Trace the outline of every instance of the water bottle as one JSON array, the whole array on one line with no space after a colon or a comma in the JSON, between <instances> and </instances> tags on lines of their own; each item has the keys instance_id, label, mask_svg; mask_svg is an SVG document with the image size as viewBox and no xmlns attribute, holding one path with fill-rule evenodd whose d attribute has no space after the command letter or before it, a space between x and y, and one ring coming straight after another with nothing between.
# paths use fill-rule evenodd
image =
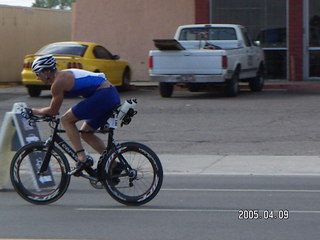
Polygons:
<instances>
[{"instance_id":1,"label":"water bottle","mask_svg":"<svg viewBox=\"0 0 320 240\"><path fill-rule=\"evenodd\" d=\"M122 120L125 116L129 110L130 108L135 109L135 108L137 104L137 99L129 99L125 101L121 106L119 110L118 117L119 120Z\"/></svg>"}]
</instances>

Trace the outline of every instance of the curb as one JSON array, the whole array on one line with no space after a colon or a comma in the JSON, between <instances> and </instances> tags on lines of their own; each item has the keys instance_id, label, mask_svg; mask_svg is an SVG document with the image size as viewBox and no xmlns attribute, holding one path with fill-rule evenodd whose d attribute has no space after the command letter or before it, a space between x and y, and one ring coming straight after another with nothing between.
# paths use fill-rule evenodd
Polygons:
<instances>
[{"instance_id":1,"label":"curb","mask_svg":"<svg viewBox=\"0 0 320 240\"><path fill-rule=\"evenodd\" d=\"M316 90L320 90L320 82L312 81L302 81L292 82L285 80L279 80L275 81L273 80L269 80L271 81L266 81L263 90ZM141 88L154 89L158 88L158 82L144 81L132 81L130 87L132 89L137 89ZM9 88L11 87L24 86L20 83L0 83L0 88ZM240 83L240 89L243 90L249 90L247 83ZM176 86L177 90L182 91L188 91L187 89L180 87Z\"/></svg>"},{"instance_id":2,"label":"curb","mask_svg":"<svg viewBox=\"0 0 320 240\"><path fill-rule=\"evenodd\" d=\"M320 83L315 81L306 81L292 82L285 80L280 80L276 81L270 80L271 81L266 81L263 90L289 90L287 91L294 90L320 90ZM140 81L136 81L138 82L132 82L131 84L131 88L135 89L140 88L158 88L158 82ZM240 89L243 90L249 90L248 84L246 83L240 83ZM188 91L187 89L177 86L176 85L177 90L182 91Z\"/></svg>"},{"instance_id":3,"label":"curb","mask_svg":"<svg viewBox=\"0 0 320 240\"><path fill-rule=\"evenodd\" d=\"M0 83L0 88L7 88L21 86L23 85L20 83Z\"/></svg>"}]
</instances>

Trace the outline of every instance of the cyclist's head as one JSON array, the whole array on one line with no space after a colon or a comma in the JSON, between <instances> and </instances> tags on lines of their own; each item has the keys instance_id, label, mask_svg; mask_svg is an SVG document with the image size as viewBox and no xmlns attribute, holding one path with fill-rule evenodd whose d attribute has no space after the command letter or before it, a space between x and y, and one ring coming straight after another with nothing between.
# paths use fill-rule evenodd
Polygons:
<instances>
[{"instance_id":1,"label":"cyclist's head","mask_svg":"<svg viewBox=\"0 0 320 240\"><path fill-rule=\"evenodd\" d=\"M53 56L51 55L44 55L46 56L42 56L35 59L32 65L32 71L36 73L36 74L41 72L44 70L55 71L56 69L56 62Z\"/></svg>"}]
</instances>

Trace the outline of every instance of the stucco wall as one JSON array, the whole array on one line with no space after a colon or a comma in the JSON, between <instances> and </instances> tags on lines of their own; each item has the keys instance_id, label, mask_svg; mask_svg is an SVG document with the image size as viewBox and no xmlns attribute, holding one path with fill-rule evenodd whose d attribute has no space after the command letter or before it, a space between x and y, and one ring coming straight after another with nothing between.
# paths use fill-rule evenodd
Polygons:
<instances>
[{"instance_id":1,"label":"stucco wall","mask_svg":"<svg viewBox=\"0 0 320 240\"><path fill-rule=\"evenodd\" d=\"M72 40L90 41L99 43L103 45L114 54L118 54L124 59L128 60L133 70L132 80L149 80L148 71L148 53L150 49L154 49L152 39L159 38L172 38L178 26L184 24L191 24L195 23L195 0L144 0L95 0L91 1L83 0L77 0L72 9L73 21L72 26L73 30L72 35Z\"/></svg>"},{"instance_id":2,"label":"stucco wall","mask_svg":"<svg viewBox=\"0 0 320 240\"><path fill-rule=\"evenodd\" d=\"M0 83L21 82L21 71L22 69L24 56L27 54L33 53L44 45L51 42L71 40L71 11L54 10L37 8L15 7L0 5L0 14L1 18L0 31L0 38L1 42L0 47Z\"/></svg>"}]
</instances>

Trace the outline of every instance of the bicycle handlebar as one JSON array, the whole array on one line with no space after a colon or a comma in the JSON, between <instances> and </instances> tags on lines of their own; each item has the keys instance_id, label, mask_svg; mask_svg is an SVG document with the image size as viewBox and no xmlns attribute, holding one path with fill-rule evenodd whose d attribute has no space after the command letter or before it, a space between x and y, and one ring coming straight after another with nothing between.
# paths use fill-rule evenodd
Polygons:
<instances>
[{"instance_id":1,"label":"bicycle handlebar","mask_svg":"<svg viewBox=\"0 0 320 240\"><path fill-rule=\"evenodd\" d=\"M58 120L59 119L55 116L45 115L42 116L38 115L34 115L31 108L25 108L21 111L21 115L29 121L29 124L32 124L36 122L54 122Z\"/></svg>"}]
</instances>

